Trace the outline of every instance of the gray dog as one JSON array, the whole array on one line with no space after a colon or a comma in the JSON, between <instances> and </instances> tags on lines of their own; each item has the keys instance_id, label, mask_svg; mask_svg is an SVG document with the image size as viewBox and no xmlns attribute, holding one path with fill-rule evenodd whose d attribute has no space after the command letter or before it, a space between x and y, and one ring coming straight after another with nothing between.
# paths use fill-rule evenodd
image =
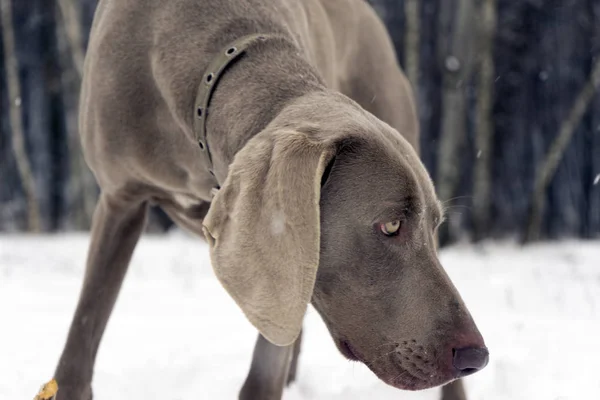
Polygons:
<instances>
[{"instance_id":1,"label":"gray dog","mask_svg":"<svg viewBox=\"0 0 600 400\"><path fill-rule=\"evenodd\" d=\"M114 305L135 246L144 227L149 204L157 204L181 226L208 239L215 275L260 333L249 375L240 394L241 399L280 399L286 382L295 375L303 316L310 301L320 313L341 353L368 366L381 380L400 389L415 390L442 385L485 367L489 353L464 303L438 261L435 236L444 215L430 179L418 156L418 126L411 88L398 65L391 42L380 20L364 0L100 0L91 33L81 97L80 120L83 149L102 191L94 217L86 273L79 302L56 373L60 388L58 400L90 400L94 363L101 338ZM462 398L461 385L446 386L444 397Z\"/></svg>"}]
</instances>

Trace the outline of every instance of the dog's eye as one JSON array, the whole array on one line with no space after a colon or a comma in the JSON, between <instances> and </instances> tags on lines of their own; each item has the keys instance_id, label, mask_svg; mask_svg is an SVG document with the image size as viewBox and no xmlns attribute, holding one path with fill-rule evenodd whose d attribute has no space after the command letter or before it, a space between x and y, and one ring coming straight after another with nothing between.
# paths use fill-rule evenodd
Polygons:
<instances>
[{"instance_id":1,"label":"dog's eye","mask_svg":"<svg viewBox=\"0 0 600 400\"><path fill-rule=\"evenodd\" d=\"M385 223L381 223L380 226L381 231L387 236L396 236L399 232L402 225L402 221L398 220L397 220Z\"/></svg>"}]
</instances>

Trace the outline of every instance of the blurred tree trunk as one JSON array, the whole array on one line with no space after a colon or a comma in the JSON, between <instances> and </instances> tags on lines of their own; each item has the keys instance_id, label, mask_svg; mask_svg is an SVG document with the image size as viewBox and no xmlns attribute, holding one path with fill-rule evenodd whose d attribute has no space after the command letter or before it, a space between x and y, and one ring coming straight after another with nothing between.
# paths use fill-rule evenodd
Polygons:
<instances>
[{"instance_id":1,"label":"blurred tree trunk","mask_svg":"<svg viewBox=\"0 0 600 400\"><path fill-rule=\"evenodd\" d=\"M420 0L405 0L404 2L406 27L405 34L404 50L405 58L405 70L408 78L413 88L415 95L418 95L419 83L419 70L420 48L420 15L419 10L420 4Z\"/></svg>"},{"instance_id":2,"label":"blurred tree trunk","mask_svg":"<svg viewBox=\"0 0 600 400\"><path fill-rule=\"evenodd\" d=\"M83 74L84 57L85 55L83 49L83 36L81 31L80 12L77 1L71 0L57 0L64 25L64 29L69 42L73 64L80 78Z\"/></svg>"},{"instance_id":3,"label":"blurred tree trunk","mask_svg":"<svg viewBox=\"0 0 600 400\"><path fill-rule=\"evenodd\" d=\"M40 210L36 192L35 178L34 178L30 161L27 154L23 125L21 107L22 99L17 57L15 49L15 36L13 22L12 0L0 0L0 9L2 25L2 32L4 51L4 60L9 103L9 118L12 131L12 144L17 166L25 196L27 204L27 226L29 231L38 233L41 229L40 216Z\"/></svg>"},{"instance_id":4,"label":"blurred tree trunk","mask_svg":"<svg viewBox=\"0 0 600 400\"><path fill-rule=\"evenodd\" d=\"M596 59L589 79L577 97L573 106L568 116L561 124L558 136L552 144L543 163L539 168L536 177L524 242L527 243L532 241L539 240L545 202L545 198L546 190L551 182L567 147L581 121L593 98L600 83L600 59Z\"/></svg>"},{"instance_id":5,"label":"blurred tree trunk","mask_svg":"<svg viewBox=\"0 0 600 400\"><path fill-rule=\"evenodd\" d=\"M465 140L467 111L467 97L465 88L471 76L474 35L471 28L476 24L474 12L475 7L474 0L445 0L440 3L438 41L438 56L442 71L442 118L440 127L441 131L438 152L438 162L436 182L440 199L444 202L448 202L455 195L459 182L461 167L459 153ZM440 231L440 239L442 244L446 243L453 237L452 230L452 222L451 217L447 224L443 225Z\"/></svg>"},{"instance_id":6,"label":"blurred tree trunk","mask_svg":"<svg viewBox=\"0 0 600 400\"><path fill-rule=\"evenodd\" d=\"M67 187L67 193L68 203L75 216L71 222L76 229L85 230L89 229L97 197L97 188L94 178L86 164L81 149L78 125L78 105L84 61L83 40L80 21L80 14L77 1L72 0L58 0L60 14L63 24L56 23L57 36L61 58L61 72L62 95L64 100L65 116L70 162L70 177Z\"/></svg>"},{"instance_id":7,"label":"blurred tree trunk","mask_svg":"<svg viewBox=\"0 0 600 400\"><path fill-rule=\"evenodd\" d=\"M493 112L494 86L495 82L494 61L494 43L497 22L496 9L496 0L482 0L479 11L479 50L480 58L478 68L478 88L476 110L476 131L475 135L476 149L476 159L474 168L473 187L473 212L474 238L477 242L487 236L490 219L491 188L492 147L494 133Z\"/></svg>"}]
</instances>

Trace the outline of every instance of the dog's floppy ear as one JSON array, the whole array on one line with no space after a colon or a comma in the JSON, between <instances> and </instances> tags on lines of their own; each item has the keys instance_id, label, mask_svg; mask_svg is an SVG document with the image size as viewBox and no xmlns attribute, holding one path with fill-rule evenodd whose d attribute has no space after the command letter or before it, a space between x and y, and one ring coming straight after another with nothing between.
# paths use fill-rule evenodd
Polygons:
<instances>
[{"instance_id":1,"label":"dog's floppy ear","mask_svg":"<svg viewBox=\"0 0 600 400\"><path fill-rule=\"evenodd\" d=\"M209 243L212 265L219 280L243 311L249 320L270 342L280 346L292 344L301 330L303 318L312 295L319 261L320 231L319 203L322 175L335 154L335 145L331 142L312 140L304 133L293 131L281 131L265 130L254 137L236 155L223 185L216 195L204 221L204 232Z\"/></svg>"}]
</instances>

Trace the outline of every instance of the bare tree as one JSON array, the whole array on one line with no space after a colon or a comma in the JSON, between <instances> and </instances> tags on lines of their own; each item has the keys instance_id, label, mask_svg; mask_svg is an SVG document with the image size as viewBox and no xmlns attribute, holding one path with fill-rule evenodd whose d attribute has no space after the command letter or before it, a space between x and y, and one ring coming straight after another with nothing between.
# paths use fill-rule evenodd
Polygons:
<instances>
[{"instance_id":1,"label":"bare tree","mask_svg":"<svg viewBox=\"0 0 600 400\"><path fill-rule=\"evenodd\" d=\"M525 243L537 240L539 239L543 213L545 205L545 196L546 190L553 178L568 145L572 137L580 123L594 96L598 87L600 86L600 57L595 62L592 71L588 80L577 97L573 106L568 116L561 125L558 135L552 144L542 165L537 172L528 221L526 234L524 240Z\"/></svg>"},{"instance_id":2,"label":"bare tree","mask_svg":"<svg viewBox=\"0 0 600 400\"><path fill-rule=\"evenodd\" d=\"M405 59L405 70L409 80L416 92L418 91L419 75L420 33L420 15L419 10L420 0L405 0L404 3L406 24L404 49Z\"/></svg>"},{"instance_id":3,"label":"bare tree","mask_svg":"<svg viewBox=\"0 0 600 400\"><path fill-rule=\"evenodd\" d=\"M474 0L445 0L440 3L438 43L438 55L443 72L441 132L438 153L438 165L436 179L438 194L442 201L448 201L455 195L460 177L460 159L458 154L464 142L466 129L467 105L466 86L471 76L474 35L471 27L475 25ZM446 229L451 229L448 223Z\"/></svg>"},{"instance_id":4,"label":"bare tree","mask_svg":"<svg viewBox=\"0 0 600 400\"><path fill-rule=\"evenodd\" d=\"M438 194L442 201L449 201L456 191L459 180L460 165L458 154L465 137L467 109L467 102L465 88L471 74L473 36L471 28L474 24L474 0L442 0L440 4L438 43L438 56L443 73L441 134L438 152L438 164L436 185L438 189ZM462 381L458 380L442 387L442 400L462 400L466 398ZM440 232L441 240L446 242L451 231L449 224L445 224Z\"/></svg>"},{"instance_id":5,"label":"bare tree","mask_svg":"<svg viewBox=\"0 0 600 400\"><path fill-rule=\"evenodd\" d=\"M70 172L71 176L69 180L68 191L69 202L74 212L74 223L76 229L89 229L93 212L95 207L97 195L96 183L83 157L79 138L78 119L78 110L79 94L84 62L83 37L81 29L79 3L73 0L58 0L58 16L57 20L62 19L63 23L56 23L56 31L61 57L61 75L62 93L65 105L65 116L70 162Z\"/></svg>"},{"instance_id":6,"label":"bare tree","mask_svg":"<svg viewBox=\"0 0 600 400\"><path fill-rule=\"evenodd\" d=\"M9 115L10 123L12 130L12 145L27 204L27 222L28 230L34 232L39 232L41 228L39 203L36 194L36 187L31 165L26 150L21 110L21 89L18 72L18 62L15 50L15 40L11 0L0 0L0 9L2 25L2 32L4 51L4 60L10 107Z\"/></svg>"},{"instance_id":7,"label":"bare tree","mask_svg":"<svg viewBox=\"0 0 600 400\"><path fill-rule=\"evenodd\" d=\"M64 28L66 32L70 47L73 64L79 76L81 77L83 73L84 57L85 55L83 49L83 36L81 31L79 2L71 0L58 0L60 11L64 24Z\"/></svg>"},{"instance_id":8,"label":"bare tree","mask_svg":"<svg viewBox=\"0 0 600 400\"><path fill-rule=\"evenodd\" d=\"M480 240L485 236L490 219L492 148L494 132L493 115L493 108L495 73L493 54L497 22L496 7L496 0L483 0L480 6L479 43L479 51L480 57L478 65L478 80L477 84L478 90L476 109L476 160L474 169L473 192L473 202L474 236L475 240Z\"/></svg>"}]
</instances>

